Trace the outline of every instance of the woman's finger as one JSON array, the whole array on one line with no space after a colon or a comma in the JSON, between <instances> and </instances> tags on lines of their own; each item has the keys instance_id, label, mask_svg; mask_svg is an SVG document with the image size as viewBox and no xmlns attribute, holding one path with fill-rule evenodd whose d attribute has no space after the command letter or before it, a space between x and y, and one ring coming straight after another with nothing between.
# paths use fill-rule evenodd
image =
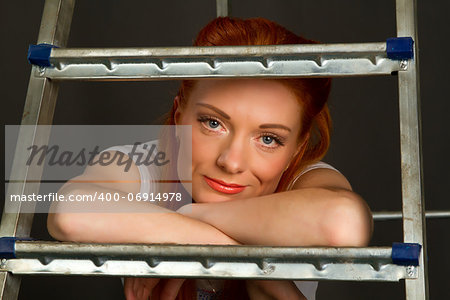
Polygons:
<instances>
[{"instance_id":1,"label":"woman's finger","mask_svg":"<svg viewBox=\"0 0 450 300\"><path fill-rule=\"evenodd\" d=\"M134 293L134 278L129 277L124 279L124 290L125 298L128 300L136 300L136 297Z\"/></svg>"},{"instance_id":2,"label":"woman's finger","mask_svg":"<svg viewBox=\"0 0 450 300\"><path fill-rule=\"evenodd\" d=\"M160 294L162 287L163 283L164 285L165 280L161 280L158 285L155 286L151 293L151 297L148 299L153 300L160 300Z\"/></svg>"},{"instance_id":3,"label":"woman's finger","mask_svg":"<svg viewBox=\"0 0 450 300\"><path fill-rule=\"evenodd\" d=\"M139 300L148 300L145 298L146 290L147 290L146 285L146 278L138 278L139 285L138 283L137 298ZM148 296L147 297L148 299Z\"/></svg>"},{"instance_id":4,"label":"woman's finger","mask_svg":"<svg viewBox=\"0 0 450 300\"><path fill-rule=\"evenodd\" d=\"M137 300L138 299L139 283L139 278L132 278L134 279L133 282L132 291L133 289L134 298L135 296Z\"/></svg>"},{"instance_id":5,"label":"woman's finger","mask_svg":"<svg viewBox=\"0 0 450 300\"><path fill-rule=\"evenodd\" d=\"M152 288L151 290L150 286L147 286L146 279L143 279L142 282L143 283L140 290L138 300L148 300L151 293Z\"/></svg>"},{"instance_id":6,"label":"woman's finger","mask_svg":"<svg viewBox=\"0 0 450 300\"><path fill-rule=\"evenodd\" d=\"M145 284L148 288L153 289L161 280L161 278L145 278Z\"/></svg>"},{"instance_id":7,"label":"woman's finger","mask_svg":"<svg viewBox=\"0 0 450 300\"><path fill-rule=\"evenodd\" d=\"M162 288L160 295L160 300L175 300L175 299L178 294L181 287L186 279L182 278L181 279L175 278L172 278L168 279L164 286Z\"/></svg>"},{"instance_id":8,"label":"woman's finger","mask_svg":"<svg viewBox=\"0 0 450 300\"><path fill-rule=\"evenodd\" d=\"M155 287L160 282L160 278L142 278L143 286L143 288L141 292L141 298L139 299L148 300L152 292Z\"/></svg>"},{"instance_id":9,"label":"woman's finger","mask_svg":"<svg viewBox=\"0 0 450 300\"><path fill-rule=\"evenodd\" d=\"M160 280L160 278L125 278L124 285L124 290L125 296L127 300L148 300L149 296L151 295L153 290Z\"/></svg>"}]
</instances>

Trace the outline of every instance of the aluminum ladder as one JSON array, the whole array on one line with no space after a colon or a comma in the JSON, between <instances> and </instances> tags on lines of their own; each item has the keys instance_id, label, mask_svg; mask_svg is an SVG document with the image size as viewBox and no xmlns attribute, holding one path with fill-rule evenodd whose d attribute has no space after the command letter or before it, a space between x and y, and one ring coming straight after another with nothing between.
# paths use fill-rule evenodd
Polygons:
<instances>
[{"instance_id":1,"label":"aluminum ladder","mask_svg":"<svg viewBox=\"0 0 450 300\"><path fill-rule=\"evenodd\" d=\"M396 0L397 36L410 38L394 39L379 43L232 47L198 47L119 49L64 49L68 38L75 0L46 0L38 40L39 46L32 50L31 59L33 63L22 121L22 125L51 125L58 91L58 80L144 80L221 77L275 77L283 76L330 77L398 74L400 115L402 184L402 212L375 214L375 219L387 219L403 217L404 243L395 244L391 247L339 248L168 245L104 244L68 243L23 240L30 235L33 214L22 213L20 201L3 212L0 231L0 246L2 257L0 268L1 285L0 294L1 299L17 299L22 274L70 274L103 276L200 277L258 279L288 279L394 281L405 280L407 299L428 299L424 202L423 195L420 126L420 117L416 17L416 0ZM39 184L31 183L26 179L42 175L42 168L25 166L25 158L28 154L24 146L35 141L47 143L49 136L38 131L20 130L11 176L20 182L8 188L7 195L39 193ZM216 0L218 17L227 15L229 6L227 0ZM429 216L446 217L449 213L431 212ZM187 74L186 63L190 67Z\"/></svg>"}]
</instances>

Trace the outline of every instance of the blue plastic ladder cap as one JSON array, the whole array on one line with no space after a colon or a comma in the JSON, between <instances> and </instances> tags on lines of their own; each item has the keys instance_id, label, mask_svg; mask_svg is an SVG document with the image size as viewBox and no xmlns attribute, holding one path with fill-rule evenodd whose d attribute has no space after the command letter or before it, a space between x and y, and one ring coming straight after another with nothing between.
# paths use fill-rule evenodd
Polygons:
<instances>
[{"instance_id":1,"label":"blue plastic ladder cap","mask_svg":"<svg viewBox=\"0 0 450 300\"><path fill-rule=\"evenodd\" d=\"M50 67L52 66L50 62L50 56L52 48L56 48L58 47L50 44L39 44L37 45L31 45L29 46L27 58L30 63L34 65L37 65L41 67Z\"/></svg>"},{"instance_id":2,"label":"blue plastic ladder cap","mask_svg":"<svg viewBox=\"0 0 450 300\"><path fill-rule=\"evenodd\" d=\"M392 250L392 260L394 264L408 266L419 266L419 258L422 245L415 243L393 243Z\"/></svg>"},{"instance_id":3,"label":"blue plastic ladder cap","mask_svg":"<svg viewBox=\"0 0 450 300\"><path fill-rule=\"evenodd\" d=\"M37 240L32 238L26 237L1 237L0 240L0 257L1 259L5 258L8 259L12 258L16 258L15 253L15 242L19 240Z\"/></svg>"},{"instance_id":4,"label":"blue plastic ladder cap","mask_svg":"<svg viewBox=\"0 0 450 300\"><path fill-rule=\"evenodd\" d=\"M15 244L16 238L12 237L4 237L0 238L0 258L5 258L7 259L11 258L15 258Z\"/></svg>"},{"instance_id":5,"label":"blue plastic ladder cap","mask_svg":"<svg viewBox=\"0 0 450 300\"><path fill-rule=\"evenodd\" d=\"M413 44L415 43L411 37L398 37L396 38L391 38L387 39L386 44L386 49L387 55L389 59L398 60L405 60L412 59L414 55Z\"/></svg>"}]
</instances>

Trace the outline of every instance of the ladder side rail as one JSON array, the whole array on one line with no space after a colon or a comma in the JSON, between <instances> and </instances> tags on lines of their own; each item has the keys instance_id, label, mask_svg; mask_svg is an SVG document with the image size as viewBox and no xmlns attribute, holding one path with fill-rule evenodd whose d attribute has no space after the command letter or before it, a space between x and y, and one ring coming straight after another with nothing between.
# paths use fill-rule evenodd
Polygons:
<instances>
[{"instance_id":1,"label":"ladder side rail","mask_svg":"<svg viewBox=\"0 0 450 300\"><path fill-rule=\"evenodd\" d=\"M36 132L36 125L45 124L51 124L58 91L58 85L48 79L33 76L39 67L33 66L31 72L21 125L32 125L30 126L21 126L18 138L12 166L11 177L20 180L19 184L9 185L7 191L7 200L9 195L35 193L39 193L39 184L30 184L26 182L28 177L39 178L42 173L42 167L28 167L25 163L28 152L25 147L31 143L45 143L48 139L48 132ZM46 43L61 46L65 46L68 38L75 0L46 0L44 7L38 39L38 43ZM0 236L29 236L33 219L33 214L21 213L21 202L8 207L5 206L2 217L0 229ZM3 270L0 274L0 299L17 299L20 286L20 277L11 275Z\"/></svg>"},{"instance_id":2,"label":"ladder side rail","mask_svg":"<svg viewBox=\"0 0 450 300\"><path fill-rule=\"evenodd\" d=\"M425 217L423 183L421 125L419 85L418 45L416 0L396 0L397 36L409 36L413 38L414 42L414 59L410 62L407 72L398 72L400 125L401 164L402 176L402 204L403 220L404 242L409 242L420 243L423 247L420 257L419 278L414 280L405 280L406 296L407 300L418 299L428 299L428 287L427 264L425 258L427 254L426 245Z\"/></svg>"},{"instance_id":3,"label":"ladder side rail","mask_svg":"<svg viewBox=\"0 0 450 300\"><path fill-rule=\"evenodd\" d=\"M228 0L216 0L216 13L217 17L225 17L230 15L231 6Z\"/></svg>"}]
</instances>

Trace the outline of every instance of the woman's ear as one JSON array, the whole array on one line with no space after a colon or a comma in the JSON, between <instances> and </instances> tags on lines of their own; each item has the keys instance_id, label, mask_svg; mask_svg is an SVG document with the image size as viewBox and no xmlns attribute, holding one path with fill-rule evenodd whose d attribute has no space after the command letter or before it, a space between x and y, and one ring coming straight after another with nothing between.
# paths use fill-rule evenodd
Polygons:
<instances>
[{"instance_id":1,"label":"woman's ear","mask_svg":"<svg viewBox=\"0 0 450 300\"><path fill-rule=\"evenodd\" d=\"M181 115L180 98L178 95L174 98L174 104L173 104L175 112L174 115L174 121L175 125L178 125L180 123Z\"/></svg>"}]
</instances>

